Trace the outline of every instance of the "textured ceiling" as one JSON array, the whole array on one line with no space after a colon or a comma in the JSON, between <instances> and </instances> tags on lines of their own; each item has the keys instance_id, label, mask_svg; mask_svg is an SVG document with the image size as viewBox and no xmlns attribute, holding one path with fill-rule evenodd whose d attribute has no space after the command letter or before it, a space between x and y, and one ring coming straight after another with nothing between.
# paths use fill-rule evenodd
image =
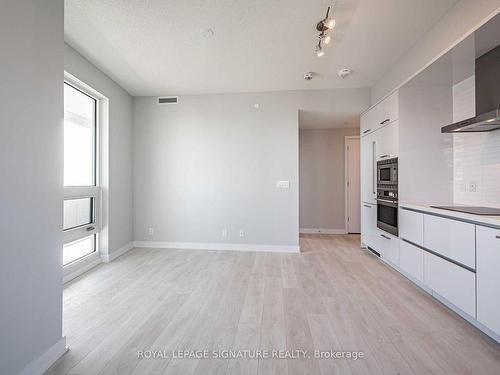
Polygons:
<instances>
[{"instance_id":1,"label":"textured ceiling","mask_svg":"<svg viewBox=\"0 0 500 375\"><path fill-rule=\"evenodd\" d=\"M322 18L326 9L333 2L321 0L188 0L181 1L161 0L138 1L127 0L65 0L65 38L68 43L134 96L240 92L358 87L370 87L427 31L455 4L457 0L337 0L334 10L337 26L334 38L323 57L319 58L312 52L316 40L315 23ZM340 79L335 73L342 67L351 68L354 73L346 79ZM318 73L312 81L305 81L302 76L307 70ZM212 28L215 35L211 38L202 37L201 29Z\"/></svg>"}]
</instances>

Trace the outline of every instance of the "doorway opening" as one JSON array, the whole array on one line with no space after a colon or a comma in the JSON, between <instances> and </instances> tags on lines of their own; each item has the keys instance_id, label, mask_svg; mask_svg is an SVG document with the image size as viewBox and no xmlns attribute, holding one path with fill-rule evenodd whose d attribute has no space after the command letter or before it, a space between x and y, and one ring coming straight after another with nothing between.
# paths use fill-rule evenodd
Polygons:
<instances>
[{"instance_id":1,"label":"doorway opening","mask_svg":"<svg viewBox=\"0 0 500 375\"><path fill-rule=\"evenodd\" d=\"M348 122L344 120L339 123L338 114L321 114L322 121L316 121L320 116L316 114L303 111L299 111L299 226L301 234L337 234L360 233L360 180L359 129L355 121Z\"/></svg>"}]
</instances>

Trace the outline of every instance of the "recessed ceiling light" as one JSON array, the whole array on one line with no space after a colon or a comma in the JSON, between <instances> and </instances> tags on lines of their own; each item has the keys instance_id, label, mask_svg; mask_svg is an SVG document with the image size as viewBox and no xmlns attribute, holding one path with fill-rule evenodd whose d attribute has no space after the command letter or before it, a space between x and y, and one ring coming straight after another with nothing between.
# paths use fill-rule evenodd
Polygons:
<instances>
[{"instance_id":1,"label":"recessed ceiling light","mask_svg":"<svg viewBox=\"0 0 500 375\"><path fill-rule=\"evenodd\" d=\"M213 30L209 28L205 28L200 31L201 36L205 38L210 38L214 36L214 32Z\"/></svg>"}]
</instances>

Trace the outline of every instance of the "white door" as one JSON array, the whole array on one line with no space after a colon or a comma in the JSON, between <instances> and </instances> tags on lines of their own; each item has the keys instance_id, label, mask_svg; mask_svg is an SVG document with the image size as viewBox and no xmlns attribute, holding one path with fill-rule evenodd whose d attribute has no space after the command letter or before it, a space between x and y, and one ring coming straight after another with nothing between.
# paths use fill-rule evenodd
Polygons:
<instances>
[{"instance_id":1,"label":"white door","mask_svg":"<svg viewBox=\"0 0 500 375\"><path fill-rule=\"evenodd\" d=\"M360 141L359 137L347 137L346 140L346 214L346 228L348 233L360 233L360 222L361 218L360 205L361 200L360 189Z\"/></svg>"}]
</instances>

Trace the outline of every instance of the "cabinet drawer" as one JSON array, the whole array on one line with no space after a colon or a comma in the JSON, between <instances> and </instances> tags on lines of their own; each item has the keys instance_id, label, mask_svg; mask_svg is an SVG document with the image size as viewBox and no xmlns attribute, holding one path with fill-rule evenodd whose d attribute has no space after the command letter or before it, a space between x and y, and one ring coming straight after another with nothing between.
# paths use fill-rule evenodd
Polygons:
<instances>
[{"instance_id":1,"label":"cabinet drawer","mask_svg":"<svg viewBox=\"0 0 500 375\"><path fill-rule=\"evenodd\" d=\"M386 232L378 231L379 237L378 242L379 240L379 251L382 257L387 260L394 265L399 266L399 238L398 238L387 233Z\"/></svg>"},{"instance_id":2,"label":"cabinet drawer","mask_svg":"<svg viewBox=\"0 0 500 375\"><path fill-rule=\"evenodd\" d=\"M441 217L424 214L424 247L462 264L475 269L475 225Z\"/></svg>"},{"instance_id":3,"label":"cabinet drawer","mask_svg":"<svg viewBox=\"0 0 500 375\"><path fill-rule=\"evenodd\" d=\"M424 251L424 282L428 287L471 316L475 318L475 275L474 273L441 258Z\"/></svg>"},{"instance_id":4,"label":"cabinet drawer","mask_svg":"<svg viewBox=\"0 0 500 375\"><path fill-rule=\"evenodd\" d=\"M408 210L404 209L400 209L399 218L399 231L400 237L412 242L418 245L423 246L424 226L424 215L421 213Z\"/></svg>"},{"instance_id":5,"label":"cabinet drawer","mask_svg":"<svg viewBox=\"0 0 500 375\"><path fill-rule=\"evenodd\" d=\"M477 226L477 308L477 320L500 336L500 234L500 230Z\"/></svg>"},{"instance_id":6,"label":"cabinet drawer","mask_svg":"<svg viewBox=\"0 0 500 375\"><path fill-rule=\"evenodd\" d=\"M400 240L400 268L414 278L423 283L424 281L424 251L417 247L402 240Z\"/></svg>"}]
</instances>

